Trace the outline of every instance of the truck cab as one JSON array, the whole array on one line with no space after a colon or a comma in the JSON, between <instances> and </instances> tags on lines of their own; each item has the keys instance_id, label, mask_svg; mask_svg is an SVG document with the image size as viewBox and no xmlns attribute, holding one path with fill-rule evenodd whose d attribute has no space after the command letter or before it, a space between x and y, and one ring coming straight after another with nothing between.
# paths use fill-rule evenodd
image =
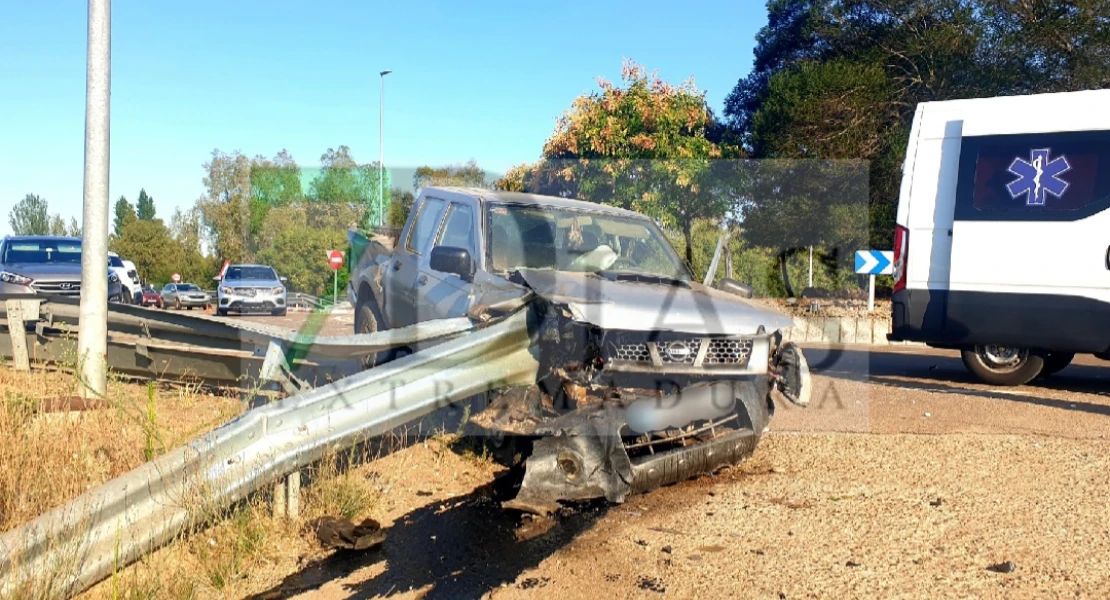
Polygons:
<instances>
[{"instance_id":1,"label":"truck cab","mask_svg":"<svg viewBox=\"0 0 1110 600\"><path fill-rule=\"evenodd\" d=\"M895 284L892 307L892 340L919 341L935 347L959 349L969 370L983 381L998 385L1019 385L1064 369L1078 352L1110 359L1110 112L1110 90L1091 91L922 103L916 111L904 168L895 235Z\"/></svg>"}]
</instances>

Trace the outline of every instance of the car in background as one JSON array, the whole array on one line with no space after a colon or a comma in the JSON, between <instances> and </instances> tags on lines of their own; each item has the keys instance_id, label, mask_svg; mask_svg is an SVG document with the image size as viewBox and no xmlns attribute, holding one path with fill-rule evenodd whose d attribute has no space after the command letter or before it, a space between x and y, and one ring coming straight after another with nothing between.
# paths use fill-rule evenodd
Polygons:
<instances>
[{"instance_id":1,"label":"car in background","mask_svg":"<svg viewBox=\"0 0 1110 600\"><path fill-rule=\"evenodd\" d=\"M135 283L136 288L133 293L134 302L137 304L141 303L142 289L145 285L138 273L135 264L131 261L124 259L123 263L127 270L126 272L131 281Z\"/></svg>"},{"instance_id":2,"label":"car in background","mask_svg":"<svg viewBox=\"0 0 1110 600\"><path fill-rule=\"evenodd\" d=\"M180 309L206 308L210 301L209 294L192 283L170 283L165 286L160 293L162 308L169 308Z\"/></svg>"},{"instance_id":3,"label":"car in background","mask_svg":"<svg viewBox=\"0 0 1110 600\"><path fill-rule=\"evenodd\" d=\"M109 251L108 256L109 265L112 272L118 277L122 288L121 301L128 304L135 303L137 298L141 295L141 286L133 266L129 269L127 263L130 261L124 261L117 253ZM131 273L135 273L133 279Z\"/></svg>"},{"instance_id":4,"label":"car in background","mask_svg":"<svg viewBox=\"0 0 1110 600\"><path fill-rule=\"evenodd\" d=\"M80 298L81 286L81 264L82 242L80 238L57 236L6 236L0 243L0 294L22 295L29 294ZM108 302L121 302L123 291L120 279L108 265Z\"/></svg>"},{"instance_id":5,"label":"car in background","mask_svg":"<svg viewBox=\"0 0 1110 600\"><path fill-rule=\"evenodd\" d=\"M139 304L142 306L147 307L154 306L160 308L164 307L161 295L157 290L149 286L142 288Z\"/></svg>"},{"instance_id":6,"label":"car in background","mask_svg":"<svg viewBox=\"0 0 1110 600\"><path fill-rule=\"evenodd\" d=\"M287 291L284 283L287 278L278 276L275 270L268 265L248 264L228 265L224 273L217 292L217 314L226 315L230 312L244 313L253 312L269 312L275 316L284 316L287 311Z\"/></svg>"}]
</instances>

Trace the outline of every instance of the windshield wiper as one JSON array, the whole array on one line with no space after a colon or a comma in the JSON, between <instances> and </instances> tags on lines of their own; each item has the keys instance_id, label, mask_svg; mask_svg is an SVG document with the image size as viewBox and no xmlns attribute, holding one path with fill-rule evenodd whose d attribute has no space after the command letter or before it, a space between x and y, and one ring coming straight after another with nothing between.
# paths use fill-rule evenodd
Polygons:
<instances>
[{"instance_id":1,"label":"windshield wiper","mask_svg":"<svg viewBox=\"0 0 1110 600\"><path fill-rule=\"evenodd\" d=\"M645 273L625 271L599 270L595 274L608 280L613 281L621 281L662 284L677 287L690 287L689 283L683 280L677 278Z\"/></svg>"}]
</instances>

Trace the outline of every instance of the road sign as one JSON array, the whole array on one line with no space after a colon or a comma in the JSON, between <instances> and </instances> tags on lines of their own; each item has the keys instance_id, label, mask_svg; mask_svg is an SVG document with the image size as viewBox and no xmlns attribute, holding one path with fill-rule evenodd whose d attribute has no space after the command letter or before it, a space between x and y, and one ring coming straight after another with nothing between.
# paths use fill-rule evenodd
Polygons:
<instances>
[{"instance_id":1,"label":"road sign","mask_svg":"<svg viewBox=\"0 0 1110 600\"><path fill-rule=\"evenodd\" d=\"M869 251L857 251L855 255L855 270L856 274L877 275L893 274L893 252L889 251L867 250Z\"/></svg>"},{"instance_id":2,"label":"road sign","mask_svg":"<svg viewBox=\"0 0 1110 600\"><path fill-rule=\"evenodd\" d=\"M172 282L176 284L181 282L181 274L174 272L171 277Z\"/></svg>"},{"instance_id":3,"label":"road sign","mask_svg":"<svg viewBox=\"0 0 1110 600\"><path fill-rule=\"evenodd\" d=\"M335 270L339 270L344 264L344 252L337 250L332 250L328 252L328 261L330 266Z\"/></svg>"}]
</instances>

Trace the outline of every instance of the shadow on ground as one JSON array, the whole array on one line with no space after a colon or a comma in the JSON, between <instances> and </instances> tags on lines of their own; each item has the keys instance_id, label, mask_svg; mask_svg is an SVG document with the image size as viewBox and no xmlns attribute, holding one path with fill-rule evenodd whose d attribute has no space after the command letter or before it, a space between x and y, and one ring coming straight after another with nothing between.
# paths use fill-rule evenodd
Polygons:
<instances>
[{"instance_id":1,"label":"shadow on ground","mask_svg":"<svg viewBox=\"0 0 1110 600\"><path fill-rule=\"evenodd\" d=\"M1052 391L1089 394L1110 399L1110 367L1085 364L1074 364L1057 374L1039 378L1026 385L1015 388L986 386L967 371L958 355L928 353L878 352L856 349L806 349L807 357L814 366L814 373L832 378L898 388L955 394L1017 402L1110 416L1110 405L1067 399L1045 397L1035 395L1037 391Z\"/></svg>"},{"instance_id":2,"label":"shadow on ground","mask_svg":"<svg viewBox=\"0 0 1110 600\"><path fill-rule=\"evenodd\" d=\"M523 572L536 566L590 527L608 511L604 505L593 505L554 520L534 522L518 513L501 509L499 502L512 494L502 479L483 487L469 494L430 504L412 511L385 530L385 541L380 550L365 552L339 552L310 563L269 590L252 596L250 600L274 600L313 590L330 581L347 577L360 569L384 562L384 572L356 584L347 585L345 590L352 599L386 598L398 593L428 589L421 597L428 600L480 598L491 589L513 581ZM542 587L543 582L526 581L521 587Z\"/></svg>"}]
</instances>

